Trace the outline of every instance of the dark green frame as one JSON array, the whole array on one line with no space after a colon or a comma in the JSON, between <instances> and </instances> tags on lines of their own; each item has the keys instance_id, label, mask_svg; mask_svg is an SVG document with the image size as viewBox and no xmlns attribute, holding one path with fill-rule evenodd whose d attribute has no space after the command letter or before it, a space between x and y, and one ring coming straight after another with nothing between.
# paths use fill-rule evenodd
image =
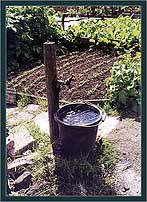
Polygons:
<instances>
[{"instance_id":1,"label":"dark green frame","mask_svg":"<svg viewBox=\"0 0 147 202\"><path fill-rule=\"evenodd\" d=\"M40 201L38 200L47 201L86 201L125 201L146 201L146 16L146 1L79 1L50 1L18 1L12 1L2 1L1 4L1 68L1 107L1 154L2 158L1 169L1 201L24 201L28 200L33 201ZM142 196L114 196L80 197L73 196L73 197L68 196L56 197L51 196L43 197L14 197L5 195L6 188L6 183L5 154L6 154L5 141L6 116L5 92L6 86L6 53L5 49L6 45L5 40L6 42L5 27L5 10L6 6L10 6L10 5L14 6L21 5L31 5L29 6L38 5L66 6L99 5L137 5L142 7Z\"/></svg>"}]
</instances>

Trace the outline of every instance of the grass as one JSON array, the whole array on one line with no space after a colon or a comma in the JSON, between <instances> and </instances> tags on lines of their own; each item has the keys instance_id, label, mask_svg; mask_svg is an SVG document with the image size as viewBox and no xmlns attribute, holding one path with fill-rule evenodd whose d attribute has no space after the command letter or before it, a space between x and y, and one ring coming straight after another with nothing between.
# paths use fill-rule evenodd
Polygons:
<instances>
[{"instance_id":1,"label":"grass","mask_svg":"<svg viewBox=\"0 0 147 202\"><path fill-rule=\"evenodd\" d=\"M37 142L37 146L36 150L40 153L40 157L31 168L33 173L34 178L42 182L46 182L50 184L50 188L47 187L48 190L44 189L42 193L57 195L62 195L64 192L64 195L81 195L83 189L86 195L98 195L103 193L108 194L112 192L114 193L110 180L107 179L108 174L112 171L116 161L116 154L115 149L112 144L112 143L105 139L102 142L96 143L96 147L93 153L88 157L82 156L78 159L74 159L68 160L58 157L60 156L54 157L50 154L51 149L51 145L49 140L48 135L42 134L37 127L30 123L28 127L30 132Z\"/></svg>"},{"instance_id":2,"label":"grass","mask_svg":"<svg viewBox=\"0 0 147 202\"><path fill-rule=\"evenodd\" d=\"M35 159L34 164L28 167L31 172L33 176L34 181L39 182L38 187L41 183L45 182L49 184L39 193L51 195L81 195L82 192L85 195L104 195L113 193L114 195L113 187L110 180L108 176L111 172L115 165L116 161L116 152L114 147L112 143L106 139L101 140L103 141L96 142L96 146L95 149L89 157L82 156L78 159L74 159L68 160L61 158L57 155L56 157L52 155L52 147L50 141L49 135L41 132L39 128L37 127L33 121L24 124L29 131L29 132L33 137L36 141L36 144L34 144L33 151L37 151L38 155L37 159Z\"/></svg>"},{"instance_id":3,"label":"grass","mask_svg":"<svg viewBox=\"0 0 147 202\"><path fill-rule=\"evenodd\" d=\"M38 158L33 166L33 175L36 177L41 177L42 174L45 167L44 166L44 160L45 162L47 157L48 158L51 154L52 153L51 150L52 150L51 146L50 139L49 135L40 131L39 126L38 128L32 120L31 122L27 123L27 125L26 126L30 133L36 141L37 144L34 144L33 150L37 152L38 152L39 156L39 158Z\"/></svg>"},{"instance_id":4,"label":"grass","mask_svg":"<svg viewBox=\"0 0 147 202\"><path fill-rule=\"evenodd\" d=\"M121 114L120 113L115 107L111 106L109 102L105 102L104 106L103 107L104 111L108 114L107 115L117 116Z\"/></svg>"},{"instance_id":5,"label":"grass","mask_svg":"<svg viewBox=\"0 0 147 202\"><path fill-rule=\"evenodd\" d=\"M25 90L21 92L17 102L18 109L20 112L23 108L23 107L27 106L30 102L29 94L28 94L26 90Z\"/></svg>"},{"instance_id":6,"label":"grass","mask_svg":"<svg viewBox=\"0 0 147 202\"><path fill-rule=\"evenodd\" d=\"M45 100L38 98L37 97L36 101L39 106L39 112L46 112L48 109L48 103L47 99Z\"/></svg>"}]
</instances>

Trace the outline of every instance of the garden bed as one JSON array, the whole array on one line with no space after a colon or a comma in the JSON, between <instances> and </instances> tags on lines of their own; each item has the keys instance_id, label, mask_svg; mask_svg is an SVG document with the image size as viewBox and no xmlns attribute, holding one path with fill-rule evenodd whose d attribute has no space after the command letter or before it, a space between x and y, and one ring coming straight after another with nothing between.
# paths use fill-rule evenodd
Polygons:
<instances>
[{"instance_id":1,"label":"garden bed","mask_svg":"<svg viewBox=\"0 0 147 202\"><path fill-rule=\"evenodd\" d=\"M116 59L113 55L105 54L101 51L84 51L82 52L78 52L70 53L66 55L57 57L57 64L58 78L64 80L68 78L73 75L72 88L68 90L67 86L63 86L60 93L60 98L65 100L72 101L78 99L93 99L102 98L106 97L106 90L105 79L110 76L110 68L112 67L113 63ZM7 87L11 88L15 88L17 92L25 91L30 94L41 97L46 97L45 71L43 65L42 65L26 71L8 73L7 80Z\"/></svg>"}]
</instances>

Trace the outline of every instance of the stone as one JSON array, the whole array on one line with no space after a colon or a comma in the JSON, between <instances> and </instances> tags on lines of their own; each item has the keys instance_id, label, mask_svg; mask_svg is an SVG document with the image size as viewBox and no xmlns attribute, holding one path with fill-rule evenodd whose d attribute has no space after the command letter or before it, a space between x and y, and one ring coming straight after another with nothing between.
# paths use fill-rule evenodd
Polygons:
<instances>
[{"instance_id":1,"label":"stone","mask_svg":"<svg viewBox=\"0 0 147 202\"><path fill-rule=\"evenodd\" d=\"M117 180L116 178L115 184L116 190L118 189L120 193L122 192L129 196L141 196L141 176L138 176L138 173L132 168L128 168L126 171L126 169L121 171L117 169L118 171L119 172L114 174L118 175Z\"/></svg>"},{"instance_id":2,"label":"stone","mask_svg":"<svg viewBox=\"0 0 147 202\"><path fill-rule=\"evenodd\" d=\"M98 127L98 131L97 136L103 138L103 137L107 137L111 132L113 130L114 130L119 122L119 117L110 116L106 116L106 117L105 121L101 123Z\"/></svg>"},{"instance_id":3,"label":"stone","mask_svg":"<svg viewBox=\"0 0 147 202\"><path fill-rule=\"evenodd\" d=\"M38 110L39 109L39 105L31 104L27 105L23 110L23 111L34 112Z\"/></svg>"},{"instance_id":4,"label":"stone","mask_svg":"<svg viewBox=\"0 0 147 202\"><path fill-rule=\"evenodd\" d=\"M43 112L39 114L34 118L34 120L35 124L39 127L41 132L43 132L47 134L49 134L49 125L48 112Z\"/></svg>"},{"instance_id":5,"label":"stone","mask_svg":"<svg viewBox=\"0 0 147 202\"><path fill-rule=\"evenodd\" d=\"M7 169L8 173L19 172L17 171L21 169L25 166L27 166L32 164L34 162L32 160L28 160L24 158L19 158L17 159L16 159L10 163L8 163L8 165Z\"/></svg>"},{"instance_id":6,"label":"stone","mask_svg":"<svg viewBox=\"0 0 147 202\"><path fill-rule=\"evenodd\" d=\"M26 151L27 149L31 149L33 145L34 142L35 144L35 140L34 139L30 134L28 130L25 126L21 125L19 126L17 126L13 128L13 132L14 130L13 134L9 135L11 136L9 137L13 139L15 144L14 151L14 155L19 155Z\"/></svg>"},{"instance_id":7,"label":"stone","mask_svg":"<svg viewBox=\"0 0 147 202\"><path fill-rule=\"evenodd\" d=\"M18 107L9 107L11 108L6 108L6 114L9 116L13 115L17 113L18 113Z\"/></svg>"},{"instance_id":8,"label":"stone","mask_svg":"<svg viewBox=\"0 0 147 202\"><path fill-rule=\"evenodd\" d=\"M33 160L38 159L40 157L39 154L40 153L34 152L32 153L28 154L30 155L25 155L20 158L18 158L13 161L9 163L8 164L8 172L12 172L16 170L16 171L20 169L25 166L27 166L33 163Z\"/></svg>"},{"instance_id":9,"label":"stone","mask_svg":"<svg viewBox=\"0 0 147 202\"><path fill-rule=\"evenodd\" d=\"M27 112L21 111L23 112L20 112L16 114L12 117L8 118L7 122L9 127L16 126L23 123L23 122L27 122L32 120L34 117L34 115L28 112Z\"/></svg>"},{"instance_id":10,"label":"stone","mask_svg":"<svg viewBox=\"0 0 147 202\"><path fill-rule=\"evenodd\" d=\"M30 172L28 171L26 171L16 179L13 184L14 184L14 186L18 189L19 188L20 189L27 188L30 183L32 176Z\"/></svg>"},{"instance_id":11,"label":"stone","mask_svg":"<svg viewBox=\"0 0 147 202\"><path fill-rule=\"evenodd\" d=\"M7 155L12 156L13 156L14 152L14 146L15 144L13 139L11 139L13 138L9 136L7 137L6 138L6 145L7 151Z\"/></svg>"}]
</instances>

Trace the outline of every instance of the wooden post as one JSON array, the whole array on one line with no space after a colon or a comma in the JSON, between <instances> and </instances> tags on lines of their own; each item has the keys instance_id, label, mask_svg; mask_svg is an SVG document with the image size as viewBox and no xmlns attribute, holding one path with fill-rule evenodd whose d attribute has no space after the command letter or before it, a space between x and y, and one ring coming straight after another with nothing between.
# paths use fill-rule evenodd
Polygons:
<instances>
[{"instance_id":1,"label":"wooden post","mask_svg":"<svg viewBox=\"0 0 147 202\"><path fill-rule=\"evenodd\" d=\"M44 60L45 69L46 81L47 94L48 106L49 124L50 131L50 135L51 143L53 147L53 153L54 151L54 146L55 140L57 140L59 135L58 132L58 128L57 124L54 119L54 114L57 110L59 107L59 88L57 88L57 79L56 60L56 54L55 43L53 42L48 42L48 41L43 44Z\"/></svg>"}]
</instances>

